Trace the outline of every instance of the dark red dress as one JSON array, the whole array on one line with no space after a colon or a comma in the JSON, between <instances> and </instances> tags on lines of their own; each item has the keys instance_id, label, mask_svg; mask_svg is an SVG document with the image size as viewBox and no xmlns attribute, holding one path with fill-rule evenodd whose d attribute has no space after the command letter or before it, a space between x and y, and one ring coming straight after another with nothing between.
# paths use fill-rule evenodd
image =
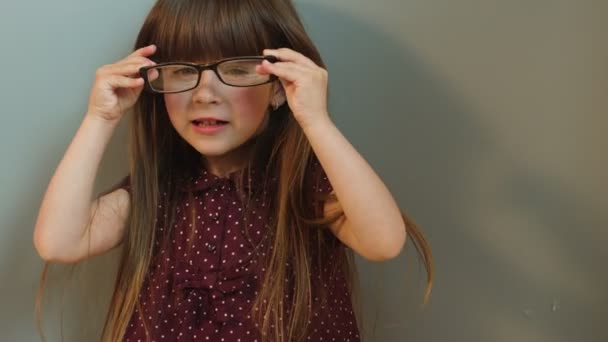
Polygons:
<instances>
[{"instance_id":1,"label":"dark red dress","mask_svg":"<svg viewBox=\"0 0 608 342\"><path fill-rule=\"evenodd\" d=\"M150 341L262 341L257 326L250 317L250 310L265 270L254 256L254 246L258 244L263 249L266 243L266 224L269 217L268 205L261 196L255 198L248 214L247 227L243 227L243 205L236 192L234 174L223 179L203 170L193 184L194 198L189 202L185 193L177 209L176 222L170 233L168 246L156 241L156 250L149 272L149 276L140 293L142 312L150 333ZM313 312L306 339L312 341L360 341L359 332L352 306L350 294L342 272L336 272L320 285L329 290L328 303ZM139 313L136 309L128 326L124 341L146 341L145 329ZM311 191L332 192L332 187L317 161L313 166L322 181L312 186ZM335 239L336 252L345 247L330 232L331 238ZM320 270L313 270L311 276L321 280ZM192 205L196 207L197 217L190 217ZM156 230L160 232L167 229L158 223ZM327 260L326 268L332 268L332 260ZM318 302L319 298L313 289L313 300Z\"/></svg>"}]
</instances>

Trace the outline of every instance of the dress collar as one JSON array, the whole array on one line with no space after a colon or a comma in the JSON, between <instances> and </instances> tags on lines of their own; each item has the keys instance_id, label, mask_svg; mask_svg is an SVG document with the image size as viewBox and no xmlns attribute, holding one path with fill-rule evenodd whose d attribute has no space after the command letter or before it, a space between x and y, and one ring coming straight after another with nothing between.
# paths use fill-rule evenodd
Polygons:
<instances>
[{"instance_id":1,"label":"dress collar","mask_svg":"<svg viewBox=\"0 0 608 342\"><path fill-rule=\"evenodd\" d=\"M223 178L210 172L206 167L202 166L200 172L183 186L183 191L193 190L191 191L205 191L216 188L229 187L235 187L240 177L238 176L242 173L242 185L244 189L256 190L262 188L264 179L262 170L258 168L252 167L250 168L246 167L240 170L233 171ZM276 181L276 178L273 178L269 181Z\"/></svg>"}]
</instances>

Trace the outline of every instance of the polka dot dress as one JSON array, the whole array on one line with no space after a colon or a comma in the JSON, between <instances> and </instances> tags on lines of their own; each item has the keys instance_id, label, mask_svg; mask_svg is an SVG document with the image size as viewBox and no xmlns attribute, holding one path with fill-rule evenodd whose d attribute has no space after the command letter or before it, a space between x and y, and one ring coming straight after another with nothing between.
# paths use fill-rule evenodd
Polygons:
<instances>
[{"instance_id":1,"label":"polka dot dress","mask_svg":"<svg viewBox=\"0 0 608 342\"><path fill-rule=\"evenodd\" d=\"M156 228L159 233L148 277L139 296L139 309L135 309L123 341L147 341L144 321L152 341L262 341L257 325L249 315L265 271L256 257L258 251L263 258L268 243L267 224L269 216L269 206L262 196L255 196L249 205L250 210L246 210L237 194L235 172L224 179L203 170L193 184L194 196L189 201L185 191L177 209L175 223L163 244L159 239L167 228L158 223ZM321 271L313 268L311 276L328 292L328 298L323 303L313 287L313 299L317 304L308 326L306 341L360 341L359 334L346 281L340 271L324 278ZM313 185L311 191L327 193L333 191L319 163L315 161L312 173L322 180ZM344 246L331 234L335 240L336 252ZM332 267L331 260L327 260L323 272ZM257 182L252 181L251 186L255 190ZM252 179L257 176L252 169Z\"/></svg>"}]
</instances>

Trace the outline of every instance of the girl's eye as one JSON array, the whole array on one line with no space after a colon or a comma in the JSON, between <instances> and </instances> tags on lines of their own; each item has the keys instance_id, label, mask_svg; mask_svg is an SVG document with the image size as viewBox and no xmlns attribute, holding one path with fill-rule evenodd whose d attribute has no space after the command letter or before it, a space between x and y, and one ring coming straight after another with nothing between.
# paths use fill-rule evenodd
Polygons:
<instances>
[{"instance_id":1,"label":"girl's eye","mask_svg":"<svg viewBox=\"0 0 608 342\"><path fill-rule=\"evenodd\" d=\"M174 74L181 75L192 75L197 74L197 70L196 70L192 68L180 68L176 70L175 69Z\"/></svg>"},{"instance_id":2,"label":"girl's eye","mask_svg":"<svg viewBox=\"0 0 608 342\"><path fill-rule=\"evenodd\" d=\"M234 67L232 68L228 68L224 70L224 73L231 75L235 75L236 76L241 75L245 75L249 74L249 70L248 70L244 68Z\"/></svg>"}]
</instances>

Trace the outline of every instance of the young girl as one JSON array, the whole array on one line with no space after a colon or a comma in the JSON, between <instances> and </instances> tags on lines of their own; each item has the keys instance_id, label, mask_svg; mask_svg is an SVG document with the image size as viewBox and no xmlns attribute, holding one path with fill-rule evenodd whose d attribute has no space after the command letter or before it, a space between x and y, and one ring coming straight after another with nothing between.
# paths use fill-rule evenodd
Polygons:
<instances>
[{"instance_id":1,"label":"young girl","mask_svg":"<svg viewBox=\"0 0 608 342\"><path fill-rule=\"evenodd\" d=\"M153 7L139 33L134 52L115 64L104 66L97 71L86 116L51 181L41 207L33 238L38 252L47 261L71 263L100 254L120 245L123 251L102 339L113 341L358 341L360 337L352 302L354 276L353 251L368 260L381 261L398 256L409 233L427 269L427 297L432 278L432 260L429 247L417 227L402 214L386 186L330 120L326 105L327 75L319 53L307 35L290 0L159 0ZM129 176L120 184L91 203L94 180L104 150L123 113L132 108Z\"/></svg>"}]
</instances>

